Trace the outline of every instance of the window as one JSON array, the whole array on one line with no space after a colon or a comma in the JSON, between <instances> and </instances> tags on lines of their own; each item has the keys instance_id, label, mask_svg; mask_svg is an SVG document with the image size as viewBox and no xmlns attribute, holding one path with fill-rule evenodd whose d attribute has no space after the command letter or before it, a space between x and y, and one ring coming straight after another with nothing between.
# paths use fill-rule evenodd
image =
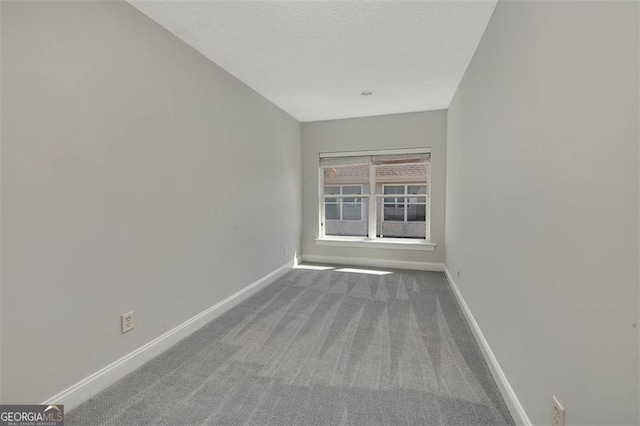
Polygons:
<instances>
[{"instance_id":1,"label":"window","mask_svg":"<svg viewBox=\"0 0 640 426\"><path fill-rule=\"evenodd\" d=\"M362 220L363 207L362 198L345 197L339 198L325 198L325 216L327 220L336 220L343 221L347 220L360 221ZM324 193L327 195L341 195L362 194L362 185L345 185L343 186L325 186Z\"/></svg>"},{"instance_id":2,"label":"window","mask_svg":"<svg viewBox=\"0 0 640 426\"><path fill-rule=\"evenodd\" d=\"M426 222L426 198L411 197L408 195L417 194L426 194L426 185L383 185L383 194L403 195L403 197L384 197L383 221L414 222Z\"/></svg>"},{"instance_id":3,"label":"window","mask_svg":"<svg viewBox=\"0 0 640 426\"><path fill-rule=\"evenodd\" d=\"M323 239L348 238L349 241L408 242L429 242L429 216L430 154L427 149L411 149L389 151L345 153L321 153L319 161L320 196L319 227L319 241Z\"/></svg>"}]
</instances>

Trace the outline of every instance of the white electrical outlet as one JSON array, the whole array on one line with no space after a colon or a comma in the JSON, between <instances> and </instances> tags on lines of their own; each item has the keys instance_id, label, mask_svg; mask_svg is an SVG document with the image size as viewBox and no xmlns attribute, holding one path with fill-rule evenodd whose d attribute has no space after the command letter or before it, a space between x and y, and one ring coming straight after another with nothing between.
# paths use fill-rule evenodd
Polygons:
<instances>
[{"instance_id":1,"label":"white electrical outlet","mask_svg":"<svg viewBox=\"0 0 640 426\"><path fill-rule=\"evenodd\" d=\"M565 411L564 409L555 396L553 396L553 413L552 426L564 426L565 422Z\"/></svg>"},{"instance_id":2,"label":"white electrical outlet","mask_svg":"<svg viewBox=\"0 0 640 426\"><path fill-rule=\"evenodd\" d=\"M286 256L287 254L287 247L285 244L283 247L283 255Z\"/></svg>"},{"instance_id":3,"label":"white electrical outlet","mask_svg":"<svg viewBox=\"0 0 640 426\"><path fill-rule=\"evenodd\" d=\"M121 333L125 333L133 329L134 327L134 315L133 311L126 313L121 316Z\"/></svg>"}]
</instances>

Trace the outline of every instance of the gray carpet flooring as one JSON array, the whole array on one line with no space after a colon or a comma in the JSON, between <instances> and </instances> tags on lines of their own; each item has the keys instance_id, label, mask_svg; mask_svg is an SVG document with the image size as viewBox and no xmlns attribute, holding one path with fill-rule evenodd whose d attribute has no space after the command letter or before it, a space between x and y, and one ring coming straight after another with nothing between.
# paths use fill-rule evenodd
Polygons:
<instances>
[{"instance_id":1,"label":"gray carpet flooring","mask_svg":"<svg viewBox=\"0 0 640 426\"><path fill-rule=\"evenodd\" d=\"M384 275L342 271L337 267L329 270L294 269L259 292L126 377L67 414L67 425L199 425L205 424L254 425L512 425L513 421L443 273L390 270Z\"/></svg>"}]
</instances>

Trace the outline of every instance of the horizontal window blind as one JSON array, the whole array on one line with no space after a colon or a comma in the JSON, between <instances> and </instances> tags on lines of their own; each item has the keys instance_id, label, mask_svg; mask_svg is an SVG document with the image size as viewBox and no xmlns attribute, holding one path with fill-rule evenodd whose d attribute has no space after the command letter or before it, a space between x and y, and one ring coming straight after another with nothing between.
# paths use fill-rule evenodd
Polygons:
<instances>
[{"instance_id":1,"label":"horizontal window blind","mask_svg":"<svg viewBox=\"0 0 640 426\"><path fill-rule=\"evenodd\" d=\"M357 156L349 157L320 157L320 167L336 167L354 165L372 164L375 165L398 165L405 164L428 163L430 162L430 153L426 153L422 154L408 154L386 155Z\"/></svg>"},{"instance_id":2,"label":"horizontal window blind","mask_svg":"<svg viewBox=\"0 0 640 426\"><path fill-rule=\"evenodd\" d=\"M320 167L335 167L353 165L357 165L370 164L372 160L371 161L372 156L358 156L354 157L330 157L320 158Z\"/></svg>"},{"instance_id":3,"label":"horizontal window blind","mask_svg":"<svg viewBox=\"0 0 640 426\"><path fill-rule=\"evenodd\" d=\"M427 153L423 154L410 154L388 155L372 156L372 163L375 165L394 165L398 164L421 163L428 163L430 160L430 154Z\"/></svg>"}]
</instances>

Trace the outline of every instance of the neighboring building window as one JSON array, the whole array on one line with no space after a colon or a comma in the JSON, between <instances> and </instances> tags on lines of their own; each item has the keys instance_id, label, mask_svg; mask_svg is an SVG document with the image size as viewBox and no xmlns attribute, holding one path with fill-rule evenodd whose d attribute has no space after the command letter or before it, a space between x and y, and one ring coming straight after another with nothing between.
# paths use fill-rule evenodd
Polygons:
<instances>
[{"instance_id":1,"label":"neighboring building window","mask_svg":"<svg viewBox=\"0 0 640 426\"><path fill-rule=\"evenodd\" d=\"M396 150L392 153L378 154L374 153L324 153L320 155L321 198L320 203L320 238L327 236L364 237L368 239L383 238L406 238L428 240L429 230L429 219L430 153L426 150Z\"/></svg>"},{"instance_id":2,"label":"neighboring building window","mask_svg":"<svg viewBox=\"0 0 640 426\"><path fill-rule=\"evenodd\" d=\"M325 198L325 216L327 220L352 221L362 221L363 205L362 198L350 197L342 197L340 198ZM343 186L325 186L324 193L327 195L353 195L362 193L362 185L345 185Z\"/></svg>"},{"instance_id":3,"label":"neighboring building window","mask_svg":"<svg viewBox=\"0 0 640 426\"><path fill-rule=\"evenodd\" d=\"M426 198L411 197L406 195L419 194L426 194L426 185L410 185L383 185L383 194L396 195L395 197L384 197L384 204L383 221L409 222L426 222ZM401 198L397 195L403 195Z\"/></svg>"}]
</instances>

